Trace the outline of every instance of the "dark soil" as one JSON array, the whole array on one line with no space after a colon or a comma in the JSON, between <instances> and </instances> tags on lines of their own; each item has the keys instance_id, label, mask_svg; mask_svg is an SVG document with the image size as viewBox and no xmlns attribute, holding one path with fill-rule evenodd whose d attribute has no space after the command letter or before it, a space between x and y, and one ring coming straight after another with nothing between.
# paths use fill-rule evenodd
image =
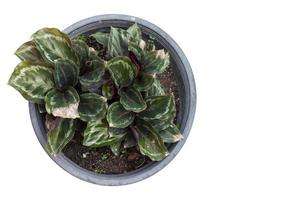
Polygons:
<instances>
[{"instance_id":1,"label":"dark soil","mask_svg":"<svg viewBox=\"0 0 300 200\"><path fill-rule=\"evenodd\" d=\"M140 154L136 147L126 149L122 148L119 156L115 156L111 151L109 147L93 148L86 147L82 145L83 138L82 134L83 130L78 129L74 137L63 150L64 155L77 164L82 167L88 170L103 174L116 174L125 173L139 168L152 161L150 159ZM157 78L161 83L167 93L173 93L175 97L175 101L177 110L178 113L179 107L179 99L176 80L174 78L175 76L171 66L164 73L160 74ZM88 45L93 47L103 55L100 56L104 59L105 55L102 51L102 46L93 39L89 37ZM57 123L57 120L53 120L53 118L45 116L48 120L48 123L46 119L46 126L47 128L51 127L51 123L49 121L53 121L53 123ZM84 123L82 126L84 127Z\"/></svg>"}]
</instances>

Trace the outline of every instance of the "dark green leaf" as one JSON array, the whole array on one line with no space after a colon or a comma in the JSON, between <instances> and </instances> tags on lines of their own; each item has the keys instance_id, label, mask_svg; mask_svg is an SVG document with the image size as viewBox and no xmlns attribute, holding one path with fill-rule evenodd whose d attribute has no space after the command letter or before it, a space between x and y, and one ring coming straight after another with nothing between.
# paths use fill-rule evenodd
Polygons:
<instances>
[{"instance_id":1,"label":"dark green leaf","mask_svg":"<svg viewBox=\"0 0 300 200\"><path fill-rule=\"evenodd\" d=\"M111 29L108 42L108 54L110 57L111 58L118 56L127 56L128 54L128 44L130 35L129 34L127 31L120 28L117 28L111 27Z\"/></svg>"},{"instance_id":2,"label":"dark green leaf","mask_svg":"<svg viewBox=\"0 0 300 200\"><path fill-rule=\"evenodd\" d=\"M77 40L73 40L72 43L72 47L76 54L79 59L81 66L85 64L85 63L89 58L89 49L88 45L82 40L78 39Z\"/></svg>"},{"instance_id":3,"label":"dark green leaf","mask_svg":"<svg viewBox=\"0 0 300 200\"><path fill-rule=\"evenodd\" d=\"M150 88L146 91L145 96L145 97L158 96L165 95L164 89L163 88L160 83L156 78Z\"/></svg>"},{"instance_id":4,"label":"dark green leaf","mask_svg":"<svg viewBox=\"0 0 300 200\"><path fill-rule=\"evenodd\" d=\"M154 74L159 73L157 74L164 72L167 67L169 66L170 62L170 58L168 53L165 53L165 50L162 49L160 50L145 52L142 62L143 64L143 71L146 73Z\"/></svg>"},{"instance_id":5,"label":"dark green leaf","mask_svg":"<svg viewBox=\"0 0 300 200\"><path fill-rule=\"evenodd\" d=\"M145 49L147 51L155 51L156 49L154 39L155 41L155 38L151 36L150 37L147 41L147 43L146 41L144 45L143 43L144 48L142 49Z\"/></svg>"},{"instance_id":6,"label":"dark green leaf","mask_svg":"<svg viewBox=\"0 0 300 200\"><path fill-rule=\"evenodd\" d=\"M108 42L110 34L109 33L97 32L91 35L91 36L95 38L97 42L101 44L106 47L108 46Z\"/></svg>"},{"instance_id":7,"label":"dark green leaf","mask_svg":"<svg viewBox=\"0 0 300 200\"><path fill-rule=\"evenodd\" d=\"M48 152L53 155L56 155L61 152L64 147L68 144L73 137L75 132L75 120L71 119L62 119L58 126L55 128L49 131L47 135L47 145L46 147Z\"/></svg>"},{"instance_id":8,"label":"dark green leaf","mask_svg":"<svg viewBox=\"0 0 300 200\"><path fill-rule=\"evenodd\" d=\"M123 147L125 148L129 148L133 147L137 145L137 142L135 138L134 138L132 133L128 133L130 134L127 134L124 140Z\"/></svg>"},{"instance_id":9,"label":"dark green leaf","mask_svg":"<svg viewBox=\"0 0 300 200\"><path fill-rule=\"evenodd\" d=\"M103 119L105 116L107 108L107 105L106 98L95 93L85 93L80 95L80 103L78 108L79 116L80 114L80 119L84 121L90 121L94 120L94 121Z\"/></svg>"},{"instance_id":10,"label":"dark green leaf","mask_svg":"<svg viewBox=\"0 0 300 200\"><path fill-rule=\"evenodd\" d=\"M131 84L135 78L137 73L137 69L136 66L132 63L128 57L116 57L108 61L107 65L107 69L108 69L115 84L119 87L125 87Z\"/></svg>"},{"instance_id":11,"label":"dark green leaf","mask_svg":"<svg viewBox=\"0 0 300 200\"><path fill-rule=\"evenodd\" d=\"M77 56L72 48L70 39L69 39L68 35L62 32L55 28L44 28L37 31L37 32L32 35L32 40L35 44L39 50L39 51L43 57L45 59L53 63L56 59L61 58L68 59L76 64L80 64Z\"/></svg>"},{"instance_id":12,"label":"dark green leaf","mask_svg":"<svg viewBox=\"0 0 300 200\"><path fill-rule=\"evenodd\" d=\"M77 118L79 117L78 110L79 101L79 97L75 89L71 87L70 86L67 90L63 91L54 88L48 92L46 96L45 97L45 106L48 113L53 113L51 114L58 117L67 118Z\"/></svg>"},{"instance_id":13,"label":"dark green leaf","mask_svg":"<svg viewBox=\"0 0 300 200\"><path fill-rule=\"evenodd\" d=\"M159 131L159 134L164 143L173 143L178 141L182 139L183 137L181 133L180 132L180 131L174 123L171 123L168 128L167 128L163 130Z\"/></svg>"},{"instance_id":14,"label":"dark green leaf","mask_svg":"<svg viewBox=\"0 0 300 200\"><path fill-rule=\"evenodd\" d=\"M146 109L146 104L142 96L139 91L131 87L127 88L124 88L120 89L119 93L120 97L120 102L126 110L136 112L140 112Z\"/></svg>"},{"instance_id":15,"label":"dark green leaf","mask_svg":"<svg viewBox=\"0 0 300 200\"><path fill-rule=\"evenodd\" d=\"M125 109L124 108L120 102L114 102L109 106L106 117L110 127L120 128L124 128L128 126L132 123L134 119L134 115L132 112L128 111Z\"/></svg>"},{"instance_id":16,"label":"dark green leaf","mask_svg":"<svg viewBox=\"0 0 300 200\"><path fill-rule=\"evenodd\" d=\"M16 50L15 55L17 56L23 61L28 60L26 61L37 62L43 62L43 58L38 50L36 46L32 41L29 41L23 44Z\"/></svg>"},{"instance_id":17,"label":"dark green leaf","mask_svg":"<svg viewBox=\"0 0 300 200\"><path fill-rule=\"evenodd\" d=\"M94 86L102 80L102 76L104 75L105 71L105 62L102 60L93 60L89 63L90 70L86 73L79 77L80 84L86 89L89 90L89 88L93 88L93 86ZM101 86L100 84L99 88ZM102 84L104 83L103 81Z\"/></svg>"},{"instance_id":18,"label":"dark green leaf","mask_svg":"<svg viewBox=\"0 0 300 200\"><path fill-rule=\"evenodd\" d=\"M169 153L162 140L159 136L157 132L153 129L151 125L146 122L142 120L137 123L137 124L135 128L139 134L138 144L140 151L142 154L147 156L153 161L158 161L163 160L167 155L168 157Z\"/></svg>"},{"instance_id":19,"label":"dark green leaf","mask_svg":"<svg viewBox=\"0 0 300 200\"><path fill-rule=\"evenodd\" d=\"M61 89L65 89L69 87L70 86L75 86L77 83L77 77L79 72L77 67L73 62L66 59L58 59L53 63L55 63L54 78L55 83L57 87Z\"/></svg>"},{"instance_id":20,"label":"dark green leaf","mask_svg":"<svg viewBox=\"0 0 300 200\"><path fill-rule=\"evenodd\" d=\"M167 119L169 118L171 113L175 106L174 96L172 95L166 95L162 96L155 96L146 98L146 102L147 106L146 110L145 110L138 114L140 118L146 120L163 119L161 120Z\"/></svg>"},{"instance_id":21,"label":"dark green leaf","mask_svg":"<svg viewBox=\"0 0 300 200\"><path fill-rule=\"evenodd\" d=\"M135 80L133 84L133 87L140 91L146 91L150 89L154 82L155 78L154 79L153 75L142 73L140 73L138 77Z\"/></svg>"},{"instance_id":22,"label":"dark green leaf","mask_svg":"<svg viewBox=\"0 0 300 200\"><path fill-rule=\"evenodd\" d=\"M119 141L110 145L110 148L112 152L115 156L119 156L122 142L122 140Z\"/></svg>"},{"instance_id":23,"label":"dark green leaf","mask_svg":"<svg viewBox=\"0 0 300 200\"><path fill-rule=\"evenodd\" d=\"M39 112L40 113L46 113L47 112L45 106L45 104L37 104Z\"/></svg>"},{"instance_id":24,"label":"dark green leaf","mask_svg":"<svg viewBox=\"0 0 300 200\"><path fill-rule=\"evenodd\" d=\"M142 38L142 34L141 30L137 24L138 23L134 23L134 24L130 26L127 30L128 34L129 32L130 37L130 41L135 42L133 43L139 44L139 43Z\"/></svg>"},{"instance_id":25,"label":"dark green leaf","mask_svg":"<svg viewBox=\"0 0 300 200\"><path fill-rule=\"evenodd\" d=\"M102 95L108 99L108 100L112 99L116 92L116 89L114 85L113 81L107 81L104 85L103 83L102 90Z\"/></svg>"},{"instance_id":26,"label":"dark green leaf","mask_svg":"<svg viewBox=\"0 0 300 200\"><path fill-rule=\"evenodd\" d=\"M8 82L9 85L13 87L20 92L23 97L27 100L34 103L44 103L44 98L47 92L54 87L53 75L53 71L50 67L45 64L36 64L29 61L24 61L17 65Z\"/></svg>"}]
</instances>

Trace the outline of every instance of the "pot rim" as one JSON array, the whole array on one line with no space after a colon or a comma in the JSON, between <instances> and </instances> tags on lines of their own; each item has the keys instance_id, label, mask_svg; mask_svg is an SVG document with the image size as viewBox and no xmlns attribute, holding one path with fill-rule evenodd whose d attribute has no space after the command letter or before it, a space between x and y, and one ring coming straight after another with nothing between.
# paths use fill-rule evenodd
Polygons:
<instances>
[{"instance_id":1,"label":"pot rim","mask_svg":"<svg viewBox=\"0 0 300 200\"><path fill-rule=\"evenodd\" d=\"M185 138L175 144L174 143L174 148L172 148L168 157L161 161L152 163L136 170L127 173L112 175L98 174L83 168L79 166L68 158L63 154L59 154L57 157L52 156L47 153L50 158L63 169L74 176L82 180L92 183L102 185L125 185L137 182L147 178L153 175L162 169L171 162L178 153L184 144L188 136L193 123L196 107L196 86L192 70L186 57L178 45L170 36L157 26L143 19L136 17L127 15L115 14L106 14L104 15L99 15L87 18L79 21L66 28L63 32L69 34L84 26L88 26L90 24L101 23L104 21L124 21L141 24L143 26L155 32L165 39L175 51L181 62L184 67L187 77L190 93L186 100L189 105L189 112L187 118L185 127L180 128L184 137ZM41 119L40 114L34 103L29 103L29 108L32 125L36 135L40 143L46 152L45 147L46 141L44 125Z\"/></svg>"}]
</instances>

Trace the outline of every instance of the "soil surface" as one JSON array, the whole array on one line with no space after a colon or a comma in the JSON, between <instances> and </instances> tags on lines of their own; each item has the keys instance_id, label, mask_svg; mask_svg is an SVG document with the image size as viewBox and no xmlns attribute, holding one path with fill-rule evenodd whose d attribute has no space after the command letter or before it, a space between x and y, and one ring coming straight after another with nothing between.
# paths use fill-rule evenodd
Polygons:
<instances>
[{"instance_id":1,"label":"soil surface","mask_svg":"<svg viewBox=\"0 0 300 200\"><path fill-rule=\"evenodd\" d=\"M106 174L116 174L125 173L139 168L152 161L148 158L140 154L136 147L124 149L125 148L121 148L120 155L116 156L112 153L109 147L94 148L90 148L82 145L83 138L82 133L83 131L79 128L76 132L74 137L66 146L63 150L64 155L77 164L82 167L86 169L97 173ZM164 72L156 77L161 83L167 93L173 93L175 97L175 101L177 110L178 113L179 107L179 99L176 80L174 78L175 76L171 66ZM96 43L94 39L88 39L88 45L93 47L100 52L102 58L106 57L102 51L102 46ZM53 117L46 116L46 126L47 128L51 127L52 123L57 124L57 120L53 119ZM83 128L86 124L81 124Z\"/></svg>"}]
</instances>

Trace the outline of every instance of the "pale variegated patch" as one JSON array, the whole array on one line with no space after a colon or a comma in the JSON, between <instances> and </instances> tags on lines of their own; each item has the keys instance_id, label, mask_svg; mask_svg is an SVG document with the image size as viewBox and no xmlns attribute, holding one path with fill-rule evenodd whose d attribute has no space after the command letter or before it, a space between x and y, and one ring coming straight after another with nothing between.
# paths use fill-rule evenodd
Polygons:
<instances>
[{"instance_id":1,"label":"pale variegated patch","mask_svg":"<svg viewBox=\"0 0 300 200\"><path fill-rule=\"evenodd\" d=\"M73 118L71 119L79 118L78 108L79 104L80 103L73 103L71 104L70 104L66 107L54 108L52 112L53 116L67 118Z\"/></svg>"}]
</instances>

